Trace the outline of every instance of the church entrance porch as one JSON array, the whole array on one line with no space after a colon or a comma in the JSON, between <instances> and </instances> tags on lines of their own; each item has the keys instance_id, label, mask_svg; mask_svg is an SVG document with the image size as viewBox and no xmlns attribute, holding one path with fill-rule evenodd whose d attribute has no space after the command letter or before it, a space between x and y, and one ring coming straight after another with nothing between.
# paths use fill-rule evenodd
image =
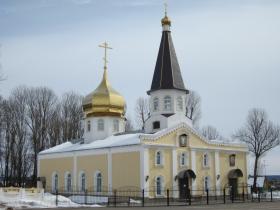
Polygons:
<instances>
[{"instance_id":1,"label":"church entrance porch","mask_svg":"<svg viewBox=\"0 0 280 210\"><path fill-rule=\"evenodd\" d=\"M195 173L192 170L188 169L190 170L185 170L178 173L177 178L178 178L179 194L179 198L181 199L190 198L190 188L192 179L195 179L196 177Z\"/></svg>"},{"instance_id":2,"label":"church entrance porch","mask_svg":"<svg viewBox=\"0 0 280 210\"><path fill-rule=\"evenodd\" d=\"M234 169L230 171L229 170L228 177L228 185L230 188L230 195L234 197L237 197L239 192L238 191L238 179L239 177L243 177L243 172L239 169Z\"/></svg>"}]
</instances>

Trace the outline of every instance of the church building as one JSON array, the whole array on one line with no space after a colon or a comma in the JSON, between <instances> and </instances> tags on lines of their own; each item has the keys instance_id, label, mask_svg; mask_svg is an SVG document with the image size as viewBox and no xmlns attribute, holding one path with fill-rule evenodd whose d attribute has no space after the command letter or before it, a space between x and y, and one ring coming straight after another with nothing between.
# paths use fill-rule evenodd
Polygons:
<instances>
[{"instance_id":1,"label":"church building","mask_svg":"<svg viewBox=\"0 0 280 210\"><path fill-rule=\"evenodd\" d=\"M168 188L173 197L185 197L190 190L195 194L204 194L207 188L218 195L225 188L230 186L237 191L238 186L247 184L248 170L248 150L246 145L239 143L226 143L222 141L205 139L192 125L192 121L186 114L186 100L189 92L184 83L172 40L170 28L172 23L166 14L161 21L162 27L162 36L151 85L147 92L149 96L150 112L143 131L125 133L125 114L126 104L123 96L113 89L108 80L107 64L105 55L104 73L100 84L95 90L85 97L83 102L84 118L84 136L81 140L70 141L40 152L38 156L38 176L39 184L47 189L63 191L92 191L99 192L103 191L145 189L145 196L151 198L165 196ZM102 46L106 51L109 47L106 41Z\"/></svg>"}]
</instances>

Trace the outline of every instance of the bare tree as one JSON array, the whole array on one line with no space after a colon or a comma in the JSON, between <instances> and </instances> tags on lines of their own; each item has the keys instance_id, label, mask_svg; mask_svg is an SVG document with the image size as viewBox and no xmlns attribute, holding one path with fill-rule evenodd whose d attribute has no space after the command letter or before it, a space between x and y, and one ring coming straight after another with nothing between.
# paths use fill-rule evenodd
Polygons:
<instances>
[{"instance_id":1,"label":"bare tree","mask_svg":"<svg viewBox=\"0 0 280 210\"><path fill-rule=\"evenodd\" d=\"M81 121L83 117L82 103L83 97L73 92L67 92L69 93L65 93L62 97L61 104L61 117L62 133L62 137L63 141L66 141L72 139L76 139L81 137L83 133L83 130L81 125Z\"/></svg>"},{"instance_id":2,"label":"bare tree","mask_svg":"<svg viewBox=\"0 0 280 210\"><path fill-rule=\"evenodd\" d=\"M198 125L199 121L201 117L201 99L198 93L194 91L191 90L187 96L186 103L186 116L187 116L191 119L192 119L193 124L196 128Z\"/></svg>"},{"instance_id":3,"label":"bare tree","mask_svg":"<svg viewBox=\"0 0 280 210\"><path fill-rule=\"evenodd\" d=\"M133 131L134 127L133 129L133 124L131 119L130 116L127 115L126 117L125 132L128 132Z\"/></svg>"},{"instance_id":4,"label":"bare tree","mask_svg":"<svg viewBox=\"0 0 280 210\"><path fill-rule=\"evenodd\" d=\"M33 153L34 157L33 168L33 179L34 184L37 176L37 157L39 152L49 147L50 141L48 133L49 127L52 122L51 120L57 104L57 98L54 92L48 88L44 87L40 87L38 88L32 88L28 89L27 106L28 109L27 114L27 125L29 126L31 133L31 137Z\"/></svg>"},{"instance_id":5,"label":"bare tree","mask_svg":"<svg viewBox=\"0 0 280 210\"><path fill-rule=\"evenodd\" d=\"M33 187L35 184L37 173L37 161L38 153L43 150L61 143L67 140L81 137L83 130L81 127L82 111L82 96L71 92L63 95L62 99L58 101L57 97L53 91L45 87L31 88L20 86L12 91L8 99L3 99L0 95L0 175L4 177L5 184L10 185L17 185L22 186L26 179L32 175L33 179Z\"/></svg>"},{"instance_id":6,"label":"bare tree","mask_svg":"<svg viewBox=\"0 0 280 210\"><path fill-rule=\"evenodd\" d=\"M48 127L49 143L49 147L53 147L63 142L62 137L62 126L61 109L61 105L59 104L57 104L54 111L50 114L51 122Z\"/></svg>"},{"instance_id":7,"label":"bare tree","mask_svg":"<svg viewBox=\"0 0 280 210\"><path fill-rule=\"evenodd\" d=\"M29 152L28 129L26 123L26 93L24 88L15 88L12 93L8 100L4 104L4 115L3 122L5 129L5 140L2 145L3 153L3 157L5 161L4 172L4 180L6 184L12 184L22 186L25 181L25 179L29 172L30 163L24 160L28 159Z\"/></svg>"},{"instance_id":8,"label":"bare tree","mask_svg":"<svg viewBox=\"0 0 280 210\"><path fill-rule=\"evenodd\" d=\"M206 126L201 129L201 133L203 136L209 140L213 140L220 139L221 137L221 136L216 128L212 126L208 125L209 126Z\"/></svg>"},{"instance_id":9,"label":"bare tree","mask_svg":"<svg viewBox=\"0 0 280 210\"><path fill-rule=\"evenodd\" d=\"M145 122L147 120L149 113L149 104L148 99L141 97L139 97L136 102L135 108L136 120L137 125L143 130L144 130Z\"/></svg>"},{"instance_id":10,"label":"bare tree","mask_svg":"<svg viewBox=\"0 0 280 210\"><path fill-rule=\"evenodd\" d=\"M253 189L256 189L256 184L259 161L262 156L267 152L273 148L280 144L280 130L279 126L274 125L271 121L269 121L266 113L264 109L259 109L253 108L255 109L250 110L247 118L245 126L239 129L234 135L234 137L247 144L250 152L252 152L255 158L254 165L254 172L253 177L254 175Z\"/></svg>"}]
</instances>

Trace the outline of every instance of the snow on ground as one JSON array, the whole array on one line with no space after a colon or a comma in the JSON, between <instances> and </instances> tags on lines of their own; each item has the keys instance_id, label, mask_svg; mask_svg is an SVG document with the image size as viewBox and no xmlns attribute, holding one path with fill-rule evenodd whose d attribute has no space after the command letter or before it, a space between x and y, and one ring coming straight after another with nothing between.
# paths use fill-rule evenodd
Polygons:
<instances>
[{"instance_id":1,"label":"snow on ground","mask_svg":"<svg viewBox=\"0 0 280 210\"><path fill-rule=\"evenodd\" d=\"M260 194L260 197L263 198L270 199L271 197L271 192L264 192ZM272 198L275 199L280 199L280 191L273 191L272 194ZM256 198L258 198L258 194L257 193L253 193L253 197Z\"/></svg>"},{"instance_id":2,"label":"snow on ground","mask_svg":"<svg viewBox=\"0 0 280 210\"><path fill-rule=\"evenodd\" d=\"M73 196L69 196L69 200L70 199L74 202L78 204L82 204L86 202L85 201L86 199L87 203L108 203L108 197L102 196L86 196L86 197L83 195L75 195Z\"/></svg>"},{"instance_id":3,"label":"snow on ground","mask_svg":"<svg viewBox=\"0 0 280 210\"><path fill-rule=\"evenodd\" d=\"M91 207L102 207L99 205L82 205L72 202L70 199L63 196L58 196L58 206L56 206L56 196L49 193L45 193L44 196L39 197L31 196L24 196L24 197L17 195L1 195L0 198L0 203L6 206L18 208L43 208L64 207L86 207L84 206Z\"/></svg>"}]
</instances>

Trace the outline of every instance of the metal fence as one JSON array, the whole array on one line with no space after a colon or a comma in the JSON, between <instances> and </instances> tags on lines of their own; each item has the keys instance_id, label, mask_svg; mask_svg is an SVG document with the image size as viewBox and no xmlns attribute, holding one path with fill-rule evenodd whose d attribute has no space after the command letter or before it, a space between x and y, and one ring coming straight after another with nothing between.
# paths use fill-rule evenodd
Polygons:
<instances>
[{"instance_id":1,"label":"metal fence","mask_svg":"<svg viewBox=\"0 0 280 210\"><path fill-rule=\"evenodd\" d=\"M265 191L258 189L253 192L252 188L248 186L237 187L235 191L229 187L219 190L212 189L206 190L188 190L183 194L178 190L174 190L166 189L162 190L160 195L156 190L146 190L134 189L132 190L122 189L110 191L103 190L99 192L93 190L75 191L57 190L51 193L56 194L56 204L59 204L58 196L61 195L71 199L73 202L86 205L98 204L106 206L116 207L121 206L135 206L139 207L150 206L177 206L200 205L223 204L242 202L267 202L280 201L280 191L275 191L272 189ZM51 191L46 189L46 191L52 192Z\"/></svg>"}]
</instances>

